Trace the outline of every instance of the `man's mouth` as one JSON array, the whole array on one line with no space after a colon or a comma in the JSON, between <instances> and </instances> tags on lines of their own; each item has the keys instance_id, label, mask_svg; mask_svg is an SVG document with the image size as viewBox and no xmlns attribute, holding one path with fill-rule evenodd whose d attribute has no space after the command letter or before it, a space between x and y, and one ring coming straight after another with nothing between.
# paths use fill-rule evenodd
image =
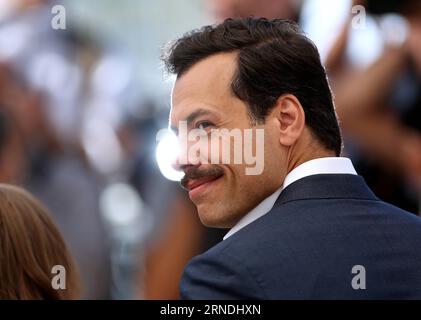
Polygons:
<instances>
[{"instance_id":1,"label":"man's mouth","mask_svg":"<svg viewBox=\"0 0 421 320\"><path fill-rule=\"evenodd\" d=\"M207 176L195 179L187 180L189 181L185 184L185 188L189 191L189 196L191 200L192 200L207 189L215 182L220 178L223 176L220 174L218 175Z\"/></svg>"}]
</instances>

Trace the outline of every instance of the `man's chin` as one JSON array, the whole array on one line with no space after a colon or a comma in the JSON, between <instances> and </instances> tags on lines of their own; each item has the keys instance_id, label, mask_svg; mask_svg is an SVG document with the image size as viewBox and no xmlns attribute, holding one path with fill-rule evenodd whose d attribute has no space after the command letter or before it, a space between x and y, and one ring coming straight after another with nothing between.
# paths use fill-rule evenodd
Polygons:
<instances>
[{"instance_id":1,"label":"man's chin","mask_svg":"<svg viewBox=\"0 0 421 320\"><path fill-rule=\"evenodd\" d=\"M204 205L198 205L197 209L200 221L204 226L212 228L231 228L235 225L236 221L231 217L229 213L223 213L219 210L217 210L214 206L208 207Z\"/></svg>"}]
</instances>

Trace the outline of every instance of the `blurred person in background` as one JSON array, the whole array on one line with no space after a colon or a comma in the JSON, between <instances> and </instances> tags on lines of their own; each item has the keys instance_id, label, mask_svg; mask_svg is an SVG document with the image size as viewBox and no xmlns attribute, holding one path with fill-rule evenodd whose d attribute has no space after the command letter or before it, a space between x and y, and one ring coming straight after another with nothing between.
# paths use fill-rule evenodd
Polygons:
<instances>
[{"instance_id":1,"label":"blurred person in background","mask_svg":"<svg viewBox=\"0 0 421 320\"><path fill-rule=\"evenodd\" d=\"M66 239L79 267L83 284L83 298L92 299L114 298L177 298L179 281L184 265L192 256L201 252L209 246L208 239L203 237L205 229L199 225L195 209L175 183L166 180L159 171L155 157L155 134L167 117L166 113L156 111L156 103L149 103L144 97L141 85L134 80L133 57L124 45L110 35L102 36L85 29L76 29L69 18L66 30L52 30L51 25L51 7L56 4L63 4L69 14L71 6L67 1L20 0L15 2L0 2L2 9L0 28L0 59L4 64L1 92L2 105L7 112L8 124L9 131L3 155L3 180L22 183L46 204ZM102 24L93 29L98 32ZM198 241L191 241L194 234Z\"/></svg>"},{"instance_id":2,"label":"blurred person in background","mask_svg":"<svg viewBox=\"0 0 421 320\"><path fill-rule=\"evenodd\" d=\"M6 115L5 127L8 131L7 142L2 149L2 172L9 173L3 175L3 182L18 182L23 185L44 202L53 214L53 218L60 229L78 265L83 285L82 298L99 299L110 298L110 266L108 240L100 214L98 201L99 195L99 184L93 170L89 166L78 136L80 118L83 110L80 102L82 74L78 59L81 46L71 30L61 31L53 30L50 24L52 2L21 0L23 1L1 2L3 8L0 26L0 59L2 63L0 90L0 104Z\"/></svg>"},{"instance_id":3,"label":"blurred person in background","mask_svg":"<svg viewBox=\"0 0 421 320\"><path fill-rule=\"evenodd\" d=\"M421 53L421 6L419 1L336 1L331 14L326 9L327 3L310 0L306 16L308 20L304 27L319 46L334 90L337 109L343 128L347 147L345 151L354 159L357 169L364 177L379 197L409 211L419 212L421 188ZM328 19L336 10L337 18ZM320 27L320 21L324 21L325 27Z\"/></svg>"},{"instance_id":4,"label":"blurred person in background","mask_svg":"<svg viewBox=\"0 0 421 320\"><path fill-rule=\"evenodd\" d=\"M46 208L41 203L25 190L16 186L0 183L0 299L80 299L80 286L78 270L59 231ZM61 280L55 284L53 279L57 272L53 267L61 266ZM53 288L57 284L60 288Z\"/></svg>"}]
</instances>

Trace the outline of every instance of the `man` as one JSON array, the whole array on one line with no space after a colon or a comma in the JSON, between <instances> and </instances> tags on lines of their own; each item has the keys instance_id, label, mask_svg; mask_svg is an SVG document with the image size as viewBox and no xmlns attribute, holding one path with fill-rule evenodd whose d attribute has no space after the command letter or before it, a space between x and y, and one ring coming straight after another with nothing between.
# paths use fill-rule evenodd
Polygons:
<instances>
[{"instance_id":1,"label":"man","mask_svg":"<svg viewBox=\"0 0 421 320\"><path fill-rule=\"evenodd\" d=\"M185 35L171 46L165 59L168 70L177 75L172 95L170 125L181 137L183 129L205 132L196 139L185 142L175 166L186 173L181 183L196 206L202 223L211 227L230 228L223 241L205 253L193 259L186 268L180 284L181 297L185 299L234 299L421 298L421 218L379 200L356 173L349 159L340 157L342 142L329 85L316 48L298 29L294 23L283 20L243 18L225 20L222 24L205 27ZM251 142L244 140L244 147L252 145L257 159L263 160L263 169L257 174L247 174L247 163L215 162L214 151L221 151L226 146L197 148L198 140L227 141L224 135L213 135L223 129L242 132L264 130L264 153L259 155L257 133Z\"/></svg>"}]
</instances>

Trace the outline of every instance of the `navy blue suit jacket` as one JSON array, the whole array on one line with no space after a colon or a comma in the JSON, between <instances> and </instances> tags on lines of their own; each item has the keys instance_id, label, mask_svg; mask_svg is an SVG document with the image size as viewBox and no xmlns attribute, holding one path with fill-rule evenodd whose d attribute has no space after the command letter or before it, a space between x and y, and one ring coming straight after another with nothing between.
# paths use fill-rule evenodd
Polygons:
<instances>
[{"instance_id":1,"label":"navy blue suit jacket","mask_svg":"<svg viewBox=\"0 0 421 320\"><path fill-rule=\"evenodd\" d=\"M319 174L303 178L289 185L280 195L271 211L203 254L192 259L185 269L180 285L181 299L314 299L421 298L421 218L393 206L378 199L367 186L362 177L348 174ZM355 265L365 267L365 290L363 283L363 273L360 267L352 272Z\"/></svg>"}]
</instances>

